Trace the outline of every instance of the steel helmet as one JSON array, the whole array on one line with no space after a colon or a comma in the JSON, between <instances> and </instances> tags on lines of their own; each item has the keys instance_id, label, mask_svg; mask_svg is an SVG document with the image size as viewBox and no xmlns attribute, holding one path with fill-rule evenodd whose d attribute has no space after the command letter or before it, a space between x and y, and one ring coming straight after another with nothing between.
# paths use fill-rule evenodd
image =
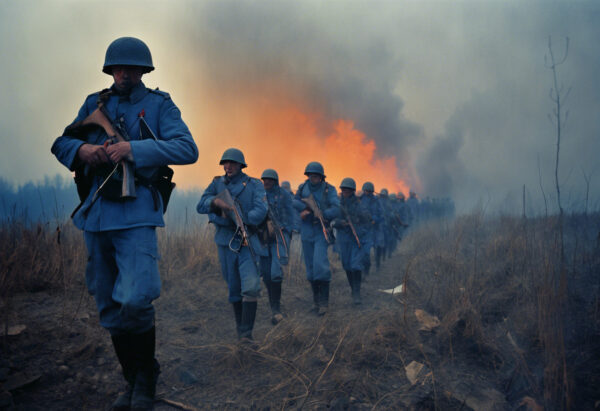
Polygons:
<instances>
[{"instance_id":1,"label":"steel helmet","mask_svg":"<svg viewBox=\"0 0 600 411\"><path fill-rule=\"evenodd\" d=\"M261 179L266 179L264 178L272 179L278 181L278 176L277 172L273 169L265 169L262 174L261 177Z\"/></svg>"},{"instance_id":2,"label":"steel helmet","mask_svg":"<svg viewBox=\"0 0 600 411\"><path fill-rule=\"evenodd\" d=\"M365 191L375 191L374 186L375 185L371 182L365 182L362 187L362 190Z\"/></svg>"},{"instance_id":3,"label":"steel helmet","mask_svg":"<svg viewBox=\"0 0 600 411\"><path fill-rule=\"evenodd\" d=\"M388 190L385 188L384 188L380 191L380 195L385 196L389 195L388 194Z\"/></svg>"},{"instance_id":4,"label":"steel helmet","mask_svg":"<svg viewBox=\"0 0 600 411\"><path fill-rule=\"evenodd\" d=\"M356 190L356 184L353 178L348 177L343 179L340 185L340 188L346 188L354 190Z\"/></svg>"},{"instance_id":5,"label":"steel helmet","mask_svg":"<svg viewBox=\"0 0 600 411\"><path fill-rule=\"evenodd\" d=\"M306 166L304 174L306 175L311 174L318 174L325 178L324 169L321 163L314 161L316 162L311 162Z\"/></svg>"},{"instance_id":6,"label":"steel helmet","mask_svg":"<svg viewBox=\"0 0 600 411\"><path fill-rule=\"evenodd\" d=\"M403 199L405 199L405 197L403 193L401 192L398 193L398 198L402 200Z\"/></svg>"},{"instance_id":7,"label":"steel helmet","mask_svg":"<svg viewBox=\"0 0 600 411\"><path fill-rule=\"evenodd\" d=\"M134 37L122 37L113 41L109 46L106 52L104 65L102 71L107 74L112 74L112 66L119 65L138 66L143 68L143 73L147 73L154 70L150 50L144 42Z\"/></svg>"},{"instance_id":8,"label":"steel helmet","mask_svg":"<svg viewBox=\"0 0 600 411\"><path fill-rule=\"evenodd\" d=\"M395 193L390 193L392 194L389 194L390 199L394 200L398 198L397 197Z\"/></svg>"},{"instance_id":9,"label":"steel helmet","mask_svg":"<svg viewBox=\"0 0 600 411\"><path fill-rule=\"evenodd\" d=\"M291 192L291 185L289 181L284 181L280 183L282 188L287 190Z\"/></svg>"},{"instance_id":10,"label":"steel helmet","mask_svg":"<svg viewBox=\"0 0 600 411\"><path fill-rule=\"evenodd\" d=\"M221 165L226 161L231 161L235 162L240 163L242 167L240 168L244 168L247 167L243 153L239 149L233 148L229 148L224 152L222 156L219 164Z\"/></svg>"}]
</instances>

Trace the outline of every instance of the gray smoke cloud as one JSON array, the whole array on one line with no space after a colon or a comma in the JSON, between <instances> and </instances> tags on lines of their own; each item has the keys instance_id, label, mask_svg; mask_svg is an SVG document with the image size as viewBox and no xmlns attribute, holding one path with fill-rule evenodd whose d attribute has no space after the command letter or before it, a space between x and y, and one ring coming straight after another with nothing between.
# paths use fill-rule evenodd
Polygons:
<instances>
[{"instance_id":1,"label":"gray smoke cloud","mask_svg":"<svg viewBox=\"0 0 600 411\"><path fill-rule=\"evenodd\" d=\"M567 35L571 40L568 58L558 71L562 85L573 90L564 107L570 115L563 133L560 174L568 207L580 207L584 185L583 173L591 175L590 196L597 206L600 190L596 156L600 148L599 88L600 50L595 45L600 35L600 4L594 1L464 2L273 1L247 2L230 1L130 2L125 4L99 1L61 3L3 2L0 6L0 51L3 57L0 73L4 81L0 102L0 136L3 145L0 174L18 183L47 174L66 173L47 152L52 140L75 114L85 94L108 86L106 78L98 75L106 46L119 35L138 35L149 44L160 69L148 76L148 84L156 83L180 97L194 93L171 80L185 78L191 87L197 75L209 79L212 89L228 93L251 93L269 98L284 96L325 115L319 132L326 136L330 119L347 118L377 143L379 155L396 155L400 171L421 196L453 196L464 211L482 199L504 209L518 209L521 190L525 184L532 204L541 205L537 160L539 156L544 191L552 197L556 131L546 117L554 109L548 97L552 73L544 67L548 36L554 37L557 54L561 53L560 39ZM197 110L193 99L177 99L184 113Z\"/></svg>"}]
</instances>

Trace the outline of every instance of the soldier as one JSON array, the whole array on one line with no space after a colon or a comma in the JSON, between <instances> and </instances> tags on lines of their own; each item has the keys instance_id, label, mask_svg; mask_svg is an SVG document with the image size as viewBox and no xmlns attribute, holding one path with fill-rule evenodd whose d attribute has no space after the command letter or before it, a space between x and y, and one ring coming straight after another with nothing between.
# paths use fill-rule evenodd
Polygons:
<instances>
[{"instance_id":1,"label":"soldier","mask_svg":"<svg viewBox=\"0 0 600 411\"><path fill-rule=\"evenodd\" d=\"M353 303L357 305L361 303L360 289L361 285L361 274L364 268L365 244L366 237L368 234L372 219L368 211L355 194L356 188L355 181L351 178L344 178L340 184L341 194L340 206L341 212L341 216L335 219L333 225L336 229L337 239L342 266L346 272L348 281L351 288L351 292Z\"/></svg>"},{"instance_id":2,"label":"soldier","mask_svg":"<svg viewBox=\"0 0 600 411\"><path fill-rule=\"evenodd\" d=\"M300 185L294 199L294 206L299 213L302 220L300 231L305 262L307 279L310 283L313 291L314 312L320 316L327 313L329 299L329 287L331 279L331 270L327 252L329 246L333 241L332 234L328 223L339 215L339 200L335 187L325 181L324 167L318 162L310 162L305 169L305 175L309 178Z\"/></svg>"},{"instance_id":3,"label":"soldier","mask_svg":"<svg viewBox=\"0 0 600 411\"><path fill-rule=\"evenodd\" d=\"M292 219L293 220L292 233L299 233L301 220L299 215L300 214L294 211ZM291 188L291 185L289 181L283 181L281 184L281 188L285 190L291 194L293 199L293 192Z\"/></svg>"},{"instance_id":4,"label":"soldier","mask_svg":"<svg viewBox=\"0 0 600 411\"><path fill-rule=\"evenodd\" d=\"M272 169L265 169L261 176L266 193L268 205L268 255L261 258L260 264L262 277L268 292L269 301L272 313L272 324L276 326L283 318L280 301L281 297L283 274L282 266L288 264L292 229L294 222L293 218L297 213L293 206L293 197L288 191L279 186L279 180L277 172Z\"/></svg>"},{"instance_id":5,"label":"soldier","mask_svg":"<svg viewBox=\"0 0 600 411\"><path fill-rule=\"evenodd\" d=\"M254 325L257 307L257 301L260 294L260 277L258 267L260 257L268 255L266 247L264 247L253 228L261 224L265 219L268 209L264 187L260 180L251 177L240 171L247 166L243 153L239 149L229 148L223 154L219 164L224 166L225 175L215 177L204 192L197 206L198 213L208 215L209 221L216 226L215 238L223 277L228 284L229 300L233 307L238 337L242 341L252 340L252 332ZM233 200L232 204L223 199L227 190ZM236 210L240 215L242 221L240 225L236 222Z\"/></svg>"},{"instance_id":6,"label":"soldier","mask_svg":"<svg viewBox=\"0 0 600 411\"><path fill-rule=\"evenodd\" d=\"M391 258L392 253L396 248L399 241L401 237L401 227L397 220L397 211L398 207L397 196L395 193L389 193L387 205L389 229L390 234L387 242L386 247L387 258Z\"/></svg>"},{"instance_id":7,"label":"soldier","mask_svg":"<svg viewBox=\"0 0 600 411\"><path fill-rule=\"evenodd\" d=\"M374 195L374 186L372 182L365 182L362 187L363 194L360 197L361 202L368 211L371 218L369 228L362 246L364 249L363 278L365 278L369 275L371 264L371 251L376 245L378 240L377 236L383 219L381 206L378 200Z\"/></svg>"},{"instance_id":8,"label":"soldier","mask_svg":"<svg viewBox=\"0 0 600 411\"><path fill-rule=\"evenodd\" d=\"M390 231L389 221L388 190L384 187L380 192L378 198L379 203L381 207L383 223L379 225L378 239L376 247L376 270L379 271L381 261L385 261L386 257L386 248L389 243L389 239L391 234Z\"/></svg>"},{"instance_id":9,"label":"soldier","mask_svg":"<svg viewBox=\"0 0 600 411\"><path fill-rule=\"evenodd\" d=\"M155 358L155 311L151 301L159 297L161 285L157 261L159 257L155 227L164 225L163 214L169 192L157 192L158 179L167 164L190 164L197 160L198 150L178 108L167 93L146 88L141 80L142 75L154 69L149 48L140 39L124 37L111 42L106 52L103 72L112 76L114 82L110 88L87 97L75 120L54 143L51 151L63 165L75 172L82 203L73 214L74 225L83 231L89 255L86 271L86 281L89 292L95 297L101 324L109 332L128 387L112 405L115 410L152 409L159 366ZM92 120L109 116L112 124L103 128ZM123 141L115 142L112 127L125 137ZM122 191L123 180L136 184ZM100 102L105 114L96 110Z\"/></svg>"},{"instance_id":10,"label":"soldier","mask_svg":"<svg viewBox=\"0 0 600 411\"><path fill-rule=\"evenodd\" d=\"M420 206L419 201L414 191L410 191L408 200L406 202L410 210L411 220L409 223L412 226L416 226L420 219L419 211Z\"/></svg>"}]
</instances>

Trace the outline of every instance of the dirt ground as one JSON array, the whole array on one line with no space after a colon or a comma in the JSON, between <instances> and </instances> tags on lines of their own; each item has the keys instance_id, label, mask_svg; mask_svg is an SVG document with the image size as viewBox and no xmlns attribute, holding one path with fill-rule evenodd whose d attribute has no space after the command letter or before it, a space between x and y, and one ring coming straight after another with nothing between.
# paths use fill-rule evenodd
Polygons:
<instances>
[{"instance_id":1,"label":"dirt ground","mask_svg":"<svg viewBox=\"0 0 600 411\"><path fill-rule=\"evenodd\" d=\"M260 299L254 335L256 346L239 345L231 306L226 302L227 291L217 266L209 261L197 272L163 271L163 293L155 303L157 314L157 358L161 365L156 409L344 409L361 410L384 409L498 410L511 409L540 409L539 380L544 371L538 346L520 340L511 330L511 325L501 300L496 313L478 313L485 335L478 335L465 314L443 324L433 314L432 295L418 276L408 274L412 257L401 245L398 251L362 284L363 305L352 306L345 274L335 262L329 312L323 319L310 314L312 295L302 272L288 274L284 281L282 303L286 319L277 326L271 325L266 292ZM94 302L80 281L61 290L19 294L3 302L10 326L23 326L0 338L4 355L0 359L0 407L20 410L73 409L106 410L123 387L120 369L108 335L99 325ZM401 285L405 292L392 295L381 291Z\"/></svg>"}]
</instances>

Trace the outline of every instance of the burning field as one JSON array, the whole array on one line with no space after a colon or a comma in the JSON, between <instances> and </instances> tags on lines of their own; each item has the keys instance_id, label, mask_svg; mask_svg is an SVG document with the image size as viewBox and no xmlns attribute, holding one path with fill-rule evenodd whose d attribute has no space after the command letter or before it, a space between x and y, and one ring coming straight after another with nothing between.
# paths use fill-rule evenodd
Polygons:
<instances>
[{"instance_id":1,"label":"burning field","mask_svg":"<svg viewBox=\"0 0 600 411\"><path fill-rule=\"evenodd\" d=\"M454 220L432 221L406 234L396 253L384 263L380 272L370 274L363 286L363 305L359 309L352 307L349 288L335 255L330 314L320 319L308 313L311 302L297 243L283 286L284 322L272 327L265 296L261 298L255 332L256 347L237 344L235 327L212 240L212 228L200 225L176 232L160 231L163 294L157 301L157 356L163 370L159 380L157 409L474 409L594 409L599 402L600 352L599 286L600 246L597 239L600 222L598 214L574 216L565 219L565 266L560 270L555 218L526 219L507 217L491 218L477 212ZM93 299L87 295L83 281L85 252L80 233L70 226L25 228L16 223L1 227L1 309L0 406L18 409L107 409L122 386L120 372L108 334L99 327ZM393 294L382 292L400 286Z\"/></svg>"}]
</instances>

